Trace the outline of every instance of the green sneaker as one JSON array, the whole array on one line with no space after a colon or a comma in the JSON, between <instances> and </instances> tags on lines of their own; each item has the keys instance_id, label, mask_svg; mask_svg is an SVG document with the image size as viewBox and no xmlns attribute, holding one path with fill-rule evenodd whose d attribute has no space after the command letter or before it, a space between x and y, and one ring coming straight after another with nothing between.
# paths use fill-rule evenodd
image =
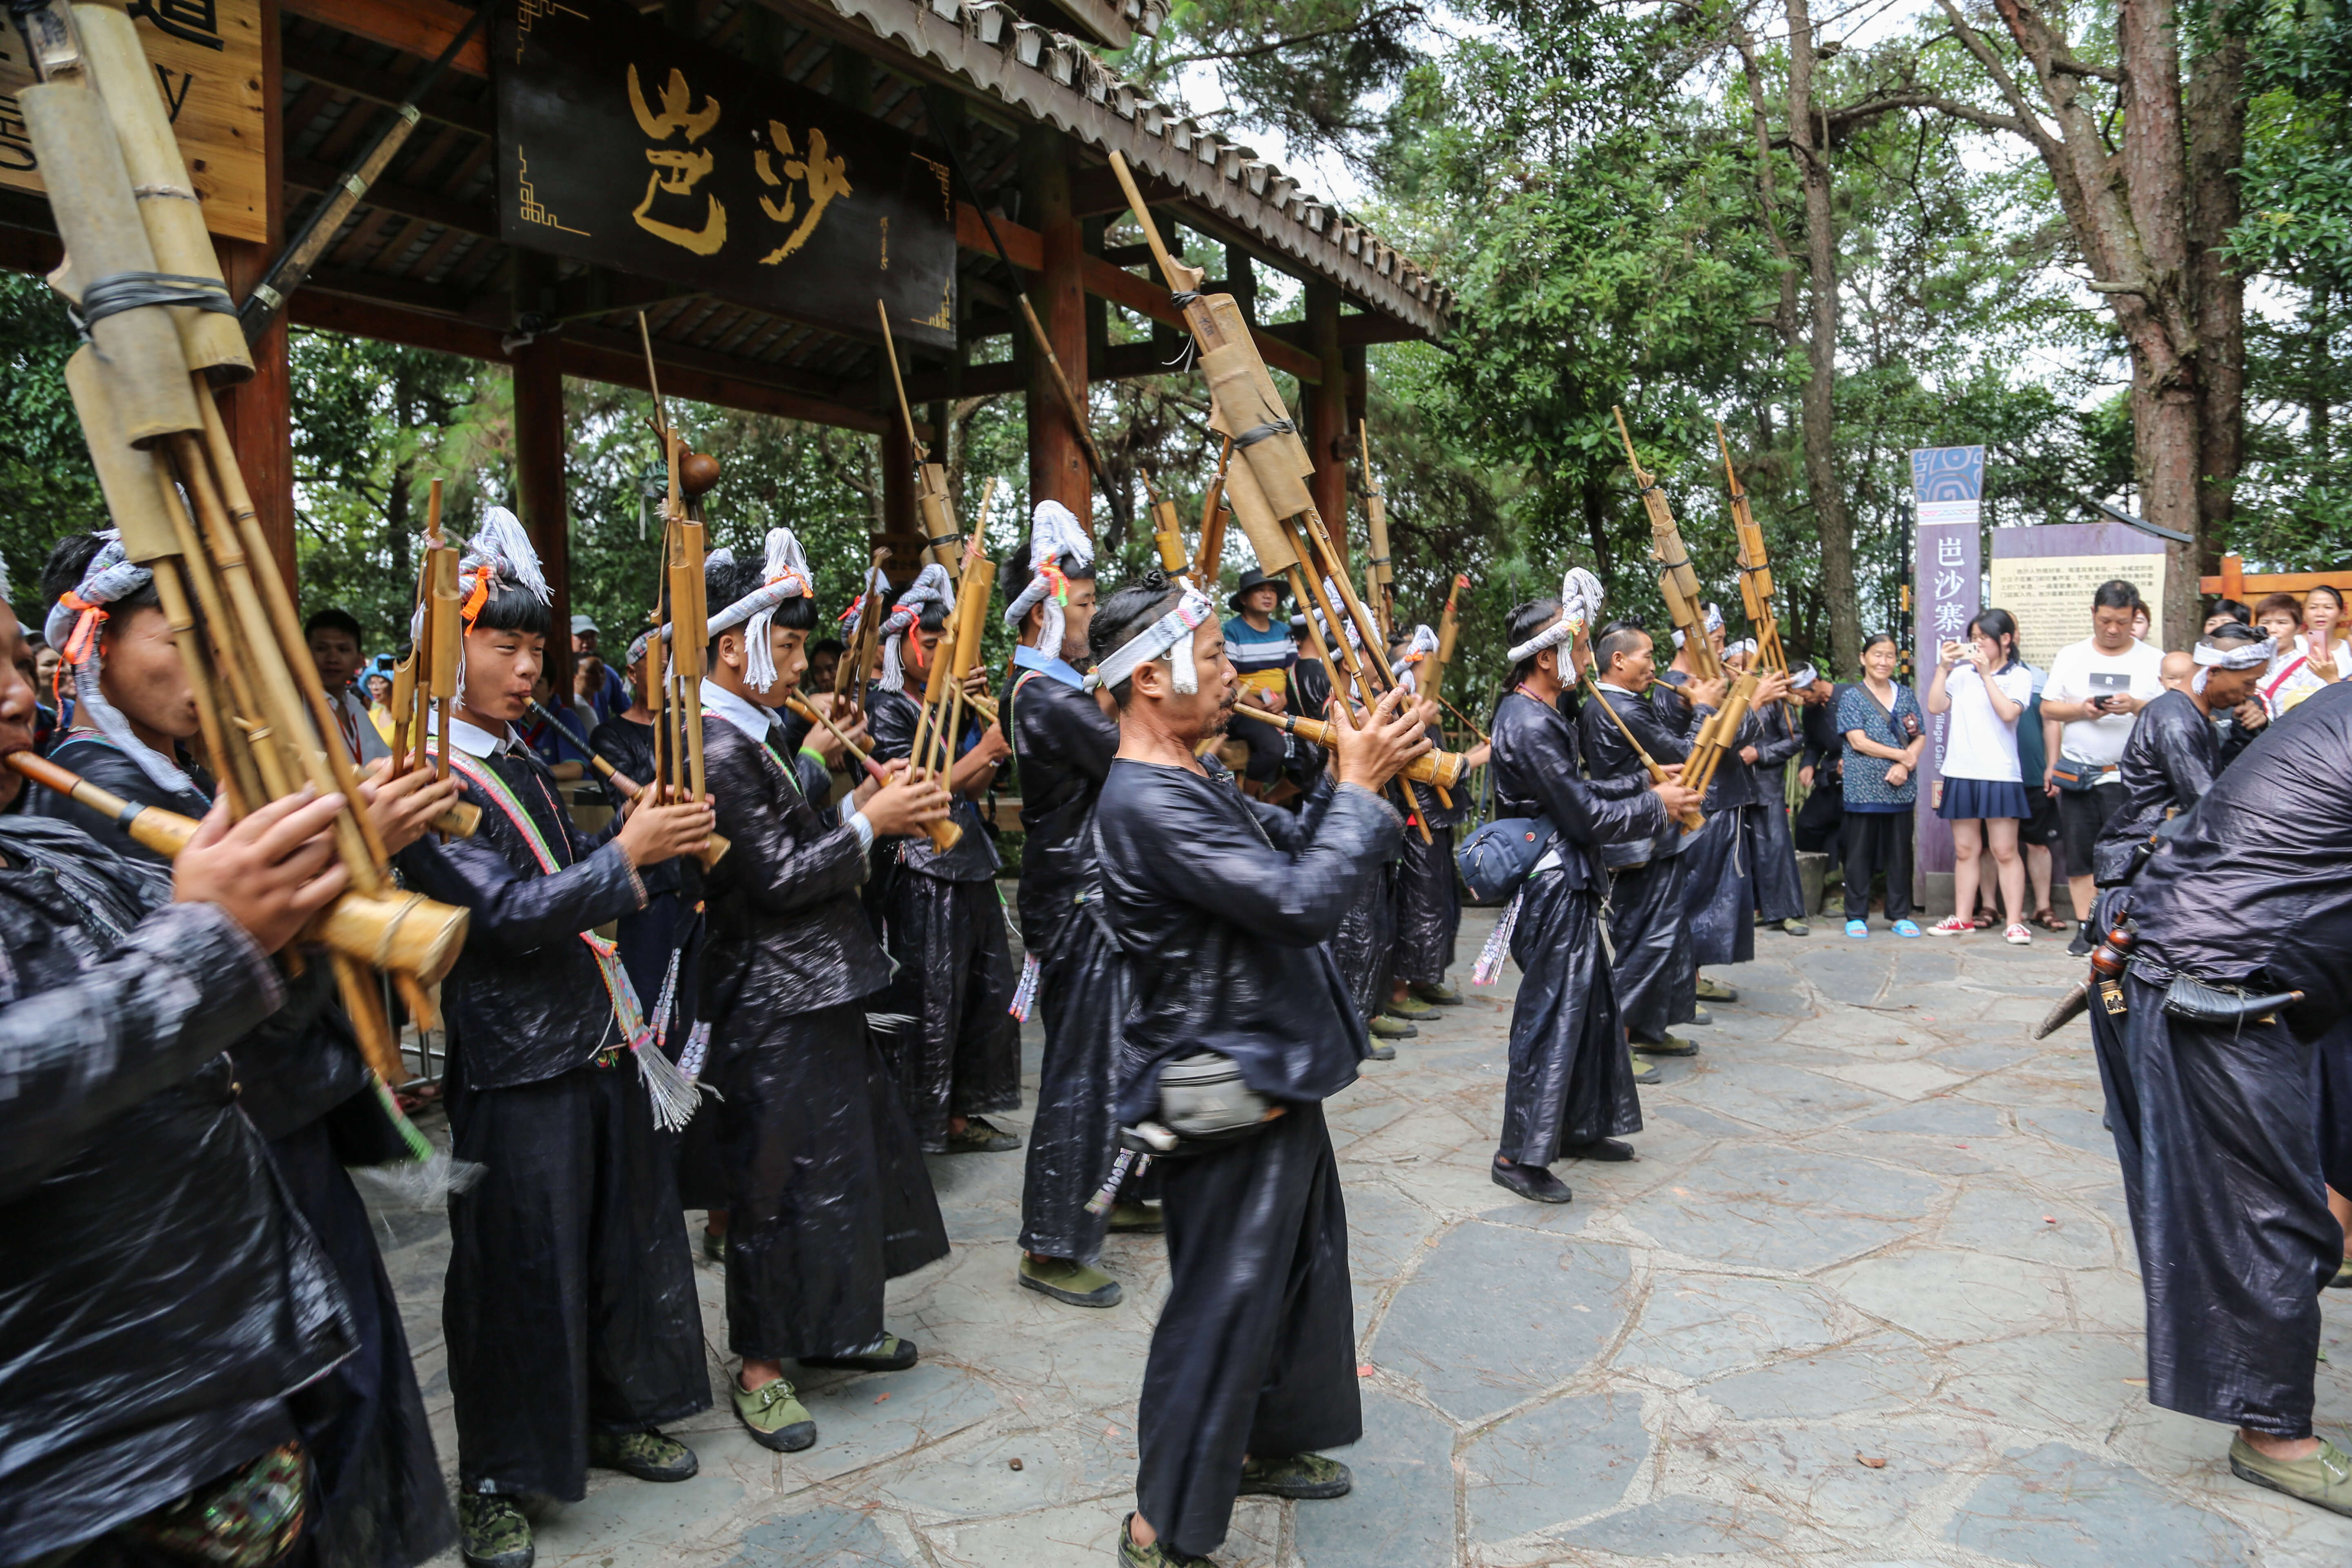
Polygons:
<instances>
[{"instance_id":1,"label":"green sneaker","mask_svg":"<svg viewBox=\"0 0 2352 1568\"><path fill-rule=\"evenodd\" d=\"M1783 932L1791 936L1803 937L1810 935L1810 924L1801 917L1790 917L1780 922L1780 926Z\"/></svg>"},{"instance_id":2,"label":"green sneaker","mask_svg":"<svg viewBox=\"0 0 2352 1568\"><path fill-rule=\"evenodd\" d=\"M1118 1305L1124 1295L1120 1285L1103 1271L1075 1260L1036 1258L1023 1254L1016 1275L1022 1287L1070 1305L1087 1308L1108 1308Z\"/></svg>"},{"instance_id":3,"label":"green sneaker","mask_svg":"<svg viewBox=\"0 0 2352 1568\"><path fill-rule=\"evenodd\" d=\"M698 1458L688 1447L653 1429L616 1434L590 1432L588 1448L591 1466L623 1471L643 1480L654 1482L677 1482L692 1479L698 1471Z\"/></svg>"},{"instance_id":4,"label":"green sneaker","mask_svg":"<svg viewBox=\"0 0 2352 1568\"><path fill-rule=\"evenodd\" d=\"M1711 1026L1713 1020L1710 1011L1705 1008L1694 1006L1692 1017L1685 1021L1693 1025L1703 1026Z\"/></svg>"},{"instance_id":5,"label":"green sneaker","mask_svg":"<svg viewBox=\"0 0 2352 1568\"><path fill-rule=\"evenodd\" d=\"M1409 994L1403 1000L1391 999L1384 1003L1381 1011L1383 1016L1412 1022L1433 1016L1436 1010L1432 1005Z\"/></svg>"},{"instance_id":6,"label":"green sneaker","mask_svg":"<svg viewBox=\"0 0 2352 1568\"><path fill-rule=\"evenodd\" d=\"M946 1152L950 1154L1009 1152L1022 1147L1022 1140L1018 1135L995 1127L981 1116L968 1118L965 1128L960 1131L952 1130L948 1133Z\"/></svg>"},{"instance_id":7,"label":"green sneaker","mask_svg":"<svg viewBox=\"0 0 2352 1568\"><path fill-rule=\"evenodd\" d=\"M1163 1210L1157 1205L1142 1203L1120 1203L1113 1205L1108 1227L1112 1234L1161 1234L1164 1230Z\"/></svg>"},{"instance_id":8,"label":"green sneaker","mask_svg":"<svg viewBox=\"0 0 2352 1568\"><path fill-rule=\"evenodd\" d=\"M2347 1258L2340 1262L2338 1270L2335 1276L2328 1283L2328 1288L2336 1289L2352 1288L2352 1258Z\"/></svg>"},{"instance_id":9,"label":"green sneaker","mask_svg":"<svg viewBox=\"0 0 2352 1568\"><path fill-rule=\"evenodd\" d=\"M1370 1033L1377 1039L1392 1040L1417 1037L1418 1028L1410 1022L1383 1014L1375 1016L1369 1023Z\"/></svg>"},{"instance_id":10,"label":"green sneaker","mask_svg":"<svg viewBox=\"0 0 2352 1568\"><path fill-rule=\"evenodd\" d=\"M1677 1036L1669 1031L1658 1042L1649 1042L1636 1039L1632 1042L1632 1048L1637 1055L1654 1057L1685 1057L1696 1054L1698 1048L1695 1043L1685 1037Z\"/></svg>"},{"instance_id":11,"label":"green sneaker","mask_svg":"<svg viewBox=\"0 0 2352 1568\"><path fill-rule=\"evenodd\" d=\"M1305 1453L1265 1460L1245 1459L1238 1494L1261 1495L1287 1499L1318 1500L1336 1499L1347 1495L1353 1486L1350 1469L1339 1461L1317 1454Z\"/></svg>"},{"instance_id":12,"label":"green sneaker","mask_svg":"<svg viewBox=\"0 0 2352 1568\"><path fill-rule=\"evenodd\" d=\"M1124 1568L1217 1568L1212 1559L1182 1553L1170 1547L1162 1541L1156 1541L1150 1546L1138 1545L1133 1540L1131 1530L1134 1515L1130 1513L1123 1522L1118 1548L1118 1559Z\"/></svg>"},{"instance_id":13,"label":"green sneaker","mask_svg":"<svg viewBox=\"0 0 2352 1568\"><path fill-rule=\"evenodd\" d=\"M802 1366L866 1372L903 1371L917 1364L919 1354L918 1347L911 1342L887 1332L871 1345L858 1351L836 1355L803 1356L798 1358Z\"/></svg>"},{"instance_id":14,"label":"green sneaker","mask_svg":"<svg viewBox=\"0 0 2352 1568\"><path fill-rule=\"evenodd\" d=\"M727 1248L727 1236L723 1233L714 1233L706 1226L702 1240L702 1249L706 1259L716 1264L723 1265L726 1258Z\"/></svg>"},{"instance_id":15,"label":"green sneaker","mask_svg":"<svg viewBox=\"0 0 2352 1568\"><path fill-rule=\"evenodd\" d=\"M1698 1000L1728 1004L1737 1002L1739 997L1736 988L1702 974L1696 979L1696 995Z\"/></svg>"},{"instance_id":16,"label":"green sneaker","mask_svg":"<svg viewBox=\"0 0 2352 1568\"><path fill-rule=\"evenodd\" d=\"M1663 1081L1663 1074L1657 1067L1638 1055L1632 1055L1630 1058L1633 1067L1633 1079L1637 1085L1654 1085Z\"/></svg>"},{"instance_id":17,"label":"green sneaker","mask_svg":"<svg viewBox=\"0 0 2352 1568\"><path fill-rule=\"evenodd\" d=\"M2300 1460L2287 1461L2264 1457L2240 1435L2234 1435L2229 1454L2231 1471L2241 1479L2340 1514L2352 1515L2352 1458L2323 1437L2316 1452Z\"/></svg>"},{"instance_id":18,"label":"green sneaker","mask_svg":"<svg viewBox=\"0 0 2352 1568\"><path fill-rule=\"evenodd\" d=\"M512 1499L497 1495L461 1493L457 1499L463 1561L471 1568L530 1568L536 1555L530 1526Z\"/></svg>"},{"instance_id":19,"label":"green sneaker","mask_svg":"<svg viewBox=\"0 0 2352 1568\"><path fill-rule=\"evenodd\" d=\"M1463 1005L1465 998L1460 991L1442 983L1416 984L1411 988L1412 994L1435 1006L1452 1006Z\"/></svg>"},{"instance_id":20,"label":"green sneaker","mask_svg":"<svg viewBox=\"0 0 2352 1568\"><path fill-rule=\"evenodd\" d=\"M814 1445L817 1434L815 1424L797 1397L790 1381L779 1377L755 1390L745 1390L739 1378L730 1380L736 1415L755 1442L775 1452L797 1452Z\"/></svg>"}]
</instances>

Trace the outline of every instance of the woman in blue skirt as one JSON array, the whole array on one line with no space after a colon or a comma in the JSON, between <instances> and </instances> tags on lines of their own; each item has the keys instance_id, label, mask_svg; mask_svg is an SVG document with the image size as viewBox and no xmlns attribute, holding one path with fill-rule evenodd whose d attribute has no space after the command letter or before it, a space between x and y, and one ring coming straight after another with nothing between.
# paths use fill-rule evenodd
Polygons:
<instances>
[{"instance_id":1,"label":"woman in blue skirt","mask_svg":"<svg viewBox=\"0 0 2352 1568\"><path fill-rule=\"evenodd\" d=\"M1930 714L1951 714L1937 812L1950 824L1955 847L1954 913L1930 929L1932 935L1960 935L1976 929L1968 913L1975 909L1987 845L1996 863L2008 942L2025 946L2032 939L2024 920L2024 867L2019 846L2019 826L2033 811L2021 782L2016 726L2032 695L2032 673L2017 656L2016 622L2007 611L1988 608L1969 624L1966 641L1944 641L1926 698Z\"/></svg>"}]
</instances>

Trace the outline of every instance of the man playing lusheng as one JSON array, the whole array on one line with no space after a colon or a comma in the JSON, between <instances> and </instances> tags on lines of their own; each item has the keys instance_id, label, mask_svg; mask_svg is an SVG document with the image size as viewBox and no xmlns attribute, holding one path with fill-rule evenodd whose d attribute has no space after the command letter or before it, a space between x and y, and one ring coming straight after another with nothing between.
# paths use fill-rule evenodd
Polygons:
<instances>
[{"instance_id":1,"label":"man playing lusheng","mask_svg":"<svg viewBox=\"0 0 2352 1568\"><path fill-rule=\"evenodd\" d=\"M719 1090L719 1155L728 1194L727 1306L730 1346L743 1360L731 1393L738 1417L757 1443L781 1452L814 1444L817 1428L782 1373L782 1363L899 1371L915 1363L917 1347L883 1328L886 1281L947 1255L948 1243L929 1180L887 1064L869 1033L865 1003L887 982L888 965L856 899L875 837L914 832L948 811L946 793L930 780L862 786L844 821L813 805L810 792L826 787L831 736L820 727L806 751L790 752L770 703L793 689L805 668L803 642L815 620L805 561L789 530L769 534L766 569L714 552L705 572L712 635L702 695L707 778L730 850L707 878L709 942L703 963L702 1016L711 1023L709 1075Z\"/></svg>"},{"instance_id":2,"label":"man playing lusheng","mask_svg":"<svg viewBox=\"0 0 2352 1568\"><path fill-rule=\"evenodd\" d=\"M1140 1400L1138 1504L1121 1536L1121 1560L1133 1566L1194 1563L1223 1540L1237 1492L1313 1499L1341 1496L1350 1485L1346 1467L1313 1452L1361 1436L1344 1208L1321 1102L1353 1080L1367 1043L1325 943L1396 843L1402 825L1379 792L1426 743L1401 690L1381 698L1360 731L1336 703L1338 782L1296 815L1250 801L1228 774L1205 769L1193 748L1222 731L1238 689L1212 601L1151 573L1099 605L1089 638L1098 664L1089 683L1109 689L1119 708L1120 746L1096 813L1107 918L1129 963L1136 993L1120 1056L1119 1116L1131 1125L1160 1110L1160 1071L1178 1057L1219 1057L1269 1108L1265 1121L1163 1164L1171 1282L1150 1352Z\"/></svg>"},{"instance_id":3,"label":"man playing lusheng","mask_svg":"<svg viewBox=\"0 0 2352 1568\"><path fill-rule=\"evenodd\" d=\"M466 946L443 989L451 1047L445 1092L457 1158L486 1167L478 1184L450 1199L452 1251L443 1311L458 1434L461 1551L475 1568L529 1568L535 1548L517 1500L527 1495L580 1500L589 1463L656 1481L684 1481L698 1468L694 1452L655 1428L709 1406L700 1315L670 1156L657 1138L651 1094L677 1071L659 1055L625 970L593 929L648 902L639 869L698 849L712 829L707 803L636 806L601 839L576 831L547 770L515 736L541 672L551 617L535 552L513 514L496 508L459 563L467 595L463 679L447 754L483 817L473 839L415 843L400 858L412 886L473 912Z\"/></svg>"}]
</instances>

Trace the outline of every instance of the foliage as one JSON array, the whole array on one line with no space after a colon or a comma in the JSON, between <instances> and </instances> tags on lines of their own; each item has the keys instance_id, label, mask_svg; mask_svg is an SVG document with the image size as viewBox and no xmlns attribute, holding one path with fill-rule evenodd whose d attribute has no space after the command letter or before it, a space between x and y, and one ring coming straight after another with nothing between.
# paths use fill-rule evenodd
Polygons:
<instances>
[{"instance_id":1,"label":"foliage","mask_svg":"<svg viewBox=\"0 0 2352 1568\"><path fill-rule=\"evenodd\" d=\"M8 437L0 446L0 553L17 614L36 632L46 605L37 602L40 570L57 539L68 533L107 526L105 511L79 424L63 382L63 366L79 342L60 301L38 278L0 273L0 427Z\"/></svg>"}]
</instances>

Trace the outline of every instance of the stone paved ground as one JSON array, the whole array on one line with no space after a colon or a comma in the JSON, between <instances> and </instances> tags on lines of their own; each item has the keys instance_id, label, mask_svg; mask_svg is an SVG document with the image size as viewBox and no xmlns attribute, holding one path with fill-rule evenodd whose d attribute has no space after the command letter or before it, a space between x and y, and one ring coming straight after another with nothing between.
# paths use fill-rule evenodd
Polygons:
<instances>
[{"instance_id":1,"label":"stone paved ground","mask_svg":"<svg viewBox=\"0 0 2352 1568\"><path fill-rule=\"evenodd\" d=\"M1240 1568L1685 1562L1835 1564L2342 1564L2352 1552L2352 1523L2232 1480L2221 1429L2151 1409L2144 1400L2137 1268L2084 1026L2036 1047L2027 1031L2076 968L2049 942L2023 952L1988 940L1850 942L1826 925L1807 940L1766 933L1696 1057L1647 1091L1637 1163L1561 1166L1578 1197L1563 1209L1516 1203L1488 1182L1513 975L1448 1015L1329 1105L1350 1215L1367 1436L1347 1451L1358 1488L1339 1503L1244 1503L1221 1561ZM700 1267L716 1410L677 1429L701 1453L701 1476L674 1488L597 1474L585 1501L541 1521L538 1561L548 1568L781 1568L802 1564L1033 1568L1108 1563L1135 1469L1134 1394L1165 1278L1156 1238L1113 1238L1106 1263L1129 1286L1124 1306L1097 1313L1057 1306L1013 1286L1020 1154L933 1161L954 1255L891 1289L891 1325L921 1342L924 1364L905 1374L806 1378L820 1445L792 1457L751 1446L724 1412L720 1275ZM445 1459L454 1456L437 1310L446 1235L437 1215L383 1216ZM2332 1300L2319 1412L2339 1443L2352 1416L2352 1332ZM1473 913L1459 979L1491 923Z\"/></svg>"}]
</instances>

